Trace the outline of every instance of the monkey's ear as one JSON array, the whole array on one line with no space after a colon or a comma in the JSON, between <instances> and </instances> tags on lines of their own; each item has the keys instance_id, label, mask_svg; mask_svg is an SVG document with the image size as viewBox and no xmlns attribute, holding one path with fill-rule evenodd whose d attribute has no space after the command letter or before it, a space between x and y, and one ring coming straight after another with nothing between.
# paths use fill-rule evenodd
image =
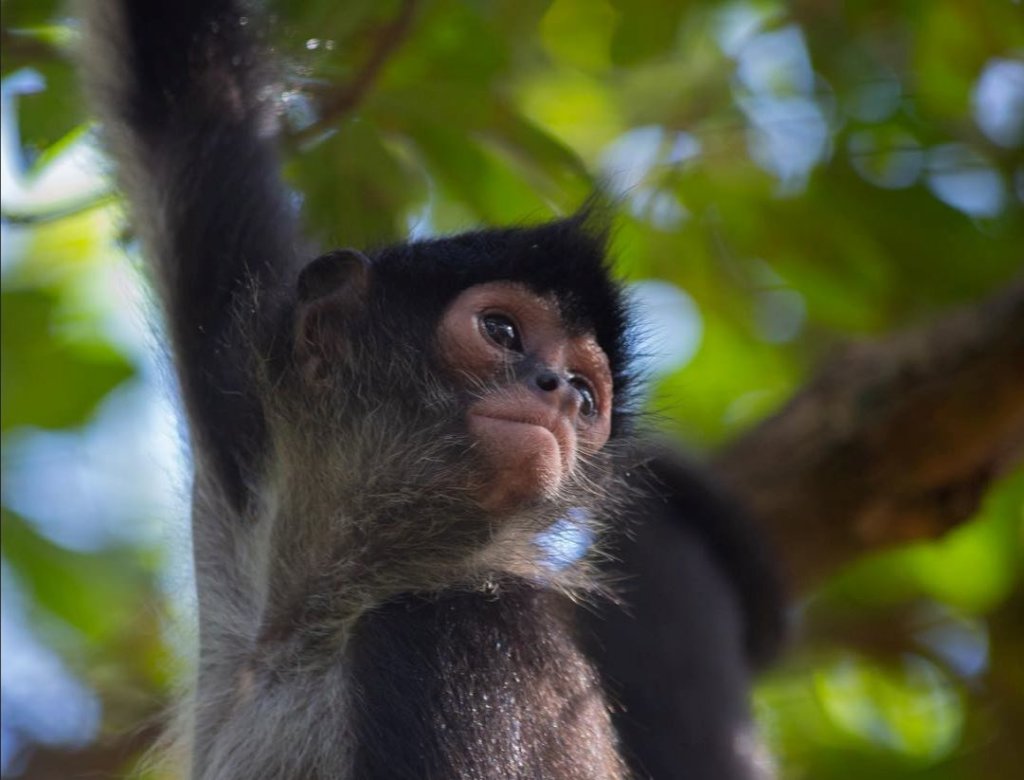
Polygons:
<instances>
[{"instance_id":1,"label":"monkey's ear","mask_svg":"<svg viewBox=\"0 0 1024 780\"><path fill-rule=\"evenodd\" d=\"M369 285L370 261L365 255L355 249L340 249L325 254L313 260L302 269L297 280L297 292L300 303L309 303L330 297L339 297L345 299L362 299Z\"/></svg>"},{"instance_id":2,"label":"monkey's ear","mask_svg":"<svg viewBox=\"0 0 1024 780\"><path fill-rule=\"evenodd\" d=\"M365 255L353 249L343 249L330 252L311 261L299 274L296 289L298 298L295 347L302 373L309 381L318 382L326 378L330 366L338 359L343 359L349 346L347 336L352 321L364 309L370 282L370 261Z\"/></svg>"}]
</instances>

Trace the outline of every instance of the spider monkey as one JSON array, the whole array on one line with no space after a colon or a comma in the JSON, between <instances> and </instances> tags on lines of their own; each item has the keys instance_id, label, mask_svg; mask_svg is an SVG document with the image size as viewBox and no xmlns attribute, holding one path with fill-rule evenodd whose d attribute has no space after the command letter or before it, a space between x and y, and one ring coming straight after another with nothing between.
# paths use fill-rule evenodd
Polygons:
<instances>
[{"instance_id":1,"label":"spider monkey","mask_svg":"<svg viewBox=\"0 0 1024 780\"><path fill-rule=\"evenodd\" d=\"M609 271L603 232L588 213L537 227L496 229L360 252L346 248L311 257L298 232L295 200L280 178L274 72L259 18L237 0L91 0L85 3L84 73L164 310L189 426L195 470L192 514L200 647L188 741L194 778L498 778L753 777L756 767L735 749L736 729L747 724L746 688L757 637L773 635L773 611L746 559L749 537L687 468L635 444L626 298ZM566 523L586 538L631 516L640 530L612 541L627 605L601 594L602 576L590 559L552 562L549 536ZM652 601L663 596L691 616L680 625L701 644L677 658L643 634L665 634ZM660 680L685 687L658 704ZM664 555L667 550L688 564L681 576ZM701 524L679 519L692 512L709 519Z\"/></svg>"}]
</instances>

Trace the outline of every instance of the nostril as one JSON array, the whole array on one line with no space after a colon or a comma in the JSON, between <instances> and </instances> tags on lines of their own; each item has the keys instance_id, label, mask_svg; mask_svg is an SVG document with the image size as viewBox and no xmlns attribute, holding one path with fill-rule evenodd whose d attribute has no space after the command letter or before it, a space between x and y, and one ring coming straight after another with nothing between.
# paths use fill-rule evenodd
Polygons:
<instances>
[{"instance_id":1,"label":"nostril","mask_svg":"<svg viewBox=\"0 0 1024 780\"><path fill-rule=\"evenodd\" d=\"M558 389L561 381L558 375L553 371L545 369L539 372L536 376L535 381L537 386L542 390L546 392L551 392Z\"/></svg>"}]
</instances>

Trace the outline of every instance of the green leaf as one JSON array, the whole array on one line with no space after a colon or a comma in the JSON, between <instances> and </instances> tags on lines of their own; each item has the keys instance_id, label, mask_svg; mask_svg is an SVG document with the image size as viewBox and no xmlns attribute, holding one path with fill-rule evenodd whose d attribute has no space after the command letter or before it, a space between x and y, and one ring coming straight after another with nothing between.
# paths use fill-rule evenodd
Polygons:
<instances>
[{"instance_id":1,"label":"green leaf","mask_svg":"<svg viewBox=\"0 0 1024 780\"><path fill-rule=\"evenodd\" d=\"M88 419L100 401L114 388L134 374L133 366L111 347L101 343L74 344L56 337L54 327L58 317L56 296L49 292L39 289L3 290L2 297L2 331L0 335L3 357L0 373L2 431L21 426L36 426L46 428L60 428L80 425Z\"/></svg>"},{"instance_id":2,"label":"green leaf","mask_svg":"<svg viewBox=\"0 0 1024 780\"><path fill-rule=\"evenodd\" d=\"M542 20L540 31L546 49L555 60L566 65L590 71L604 71L610 63L609 54L610 43L616 20L616 14L608 3L601 0L556 0Z\"/></svg>"},{"instance_id":3,"label":"green leaf","mask_svg":"<svg viewBox=\"0 0 1024 780\"><path fill-rule=\"evenodd\" d=\"M689 8L689 3L672 0L614 0L612 4L618 12L618 22L611 45L612 62L620 66L634 66L643 62L665 56L671 51L677 40L682 19Z\"/></svg>"},{"instance_id":4,"label":"green leaf","mask_svg":"<svg viewBox=\"0 0 1024 780\"><path fill-rule=\"evenodd\" d=\"M5 29L32 27L46 24L66 9L67 5L63 0L3 0L2 6L3 20L3 25Z\"/></svg>"},{"instance_id":5,"label":"green leaf","mask_svg":"<svg viewBox=\"0 0 1024 780\"><path fill-rule=\"evenodd\" d=\"M469 139L442 126L423 127L417 129L417 148L431 169L436 172L437 180L448 196L456 199L481 222L489 224L503 224L530 216L542 218L550 216L550 207L502 156L497 149L488 149L486 145Z\"/></svg>"},{"instance_id":6,"label":"green leaf","mask_svg":"<svg viewBox=\"0 0 1024 780\"><path fill-rule=\"evenodd\" d=\"M98 553L78 553L59 546L39 535L25 519L3 508L0 544L4 560L12 565L35 603L77 629L90 640L103 642L125 625L133 612L139 608L139 599L152 596L152 577L133 561L137 554L129 550L109 550Z\"/></svg>"},{"instance_id":7,"label":"green leaf","mask_svg":"<svg viewBox=\"0 0 1024 780\"><path fill-rule=\"evenodd\" d=\"M549 197L565 199L568 194L568 208L575 206L594 189L595 184L582 160L571 148L509 107L503 107L497 111L494 124L487 131L488 137L497 141L514 161L530 174L531 183Z\"/></svg>"},{"instance_id":8,"label":"green leaf","mask_svg":"<svg viewBox=\"0 0 1024 780\"><path fill-rule=\"evenodd\" d=\"M66 136L86 120L77 77L70 63L62 59L51 58L47 59L35 59L29 66L44 79L44 87L36 92L18 95L12 98L14 110L11 117L17 117L17 128L22 146L28 150L30 160L42 153Z\"/></svg>"},{"instance_id":9,"label":"green leaf","mask_svg":"<svg viewBox=\"0 0 1024 780\"><path fill-rule=\"evenodd\" d=\"M365 247L390 241L405 235L404 217L411 206L422 198L422 180L411 167L383 142L379 130L365 120L358 119L345 122L338 131L310 149L294 156L287 171L297 187L306 197L304 211L307 223L317 237L331 245L358 246Z\"/></svg>"}]
</instances>

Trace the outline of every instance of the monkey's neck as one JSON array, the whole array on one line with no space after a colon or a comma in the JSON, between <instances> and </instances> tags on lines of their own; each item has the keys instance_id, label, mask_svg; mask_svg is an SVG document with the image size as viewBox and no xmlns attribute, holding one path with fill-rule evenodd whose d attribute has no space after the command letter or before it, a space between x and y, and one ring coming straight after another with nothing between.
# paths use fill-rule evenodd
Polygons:
<instances>
[{"instance_id":1,"label":"monkey's neck","mask_svg":"<svg viewBox=\"0 0 1024 780\"><path fill-rule=\"evenodd\" d=\"M532 584L519 583L504 587L497 595L452 591L429 597L403 597L367 613L358 621L350 644L351 678L358 687L355 698L356 777L500 777L619 778L623 775L604 696L594 671L577 647L566 599Z\"/></svg>"}]
</instances>

